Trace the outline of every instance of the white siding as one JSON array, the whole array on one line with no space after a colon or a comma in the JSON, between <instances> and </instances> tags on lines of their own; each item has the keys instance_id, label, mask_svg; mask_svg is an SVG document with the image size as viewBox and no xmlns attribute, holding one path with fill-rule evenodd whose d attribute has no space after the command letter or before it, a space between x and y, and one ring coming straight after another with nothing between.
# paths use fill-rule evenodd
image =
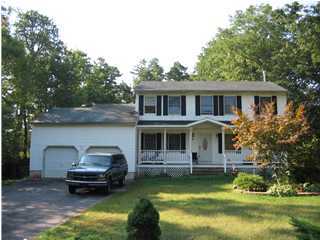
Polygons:
<instances>
[{"instance_id":1,"label":"white siding","mask_svg":"<svg viewBox=\"0 0 320 240\"><path fill-rule=\"evenodd\" d=\"M135 172L135 158L136 135L136 130L134 126L106 126L97 125L85 126L59 126L33 126L31 140L31 151L30 170L34 171L38 170L43 171L44 149L49 146L73 146L79 151L79 156L83 155L90 146L118 146L126 156L128 163L129 172Z\"/></svg>"}]
</instances>

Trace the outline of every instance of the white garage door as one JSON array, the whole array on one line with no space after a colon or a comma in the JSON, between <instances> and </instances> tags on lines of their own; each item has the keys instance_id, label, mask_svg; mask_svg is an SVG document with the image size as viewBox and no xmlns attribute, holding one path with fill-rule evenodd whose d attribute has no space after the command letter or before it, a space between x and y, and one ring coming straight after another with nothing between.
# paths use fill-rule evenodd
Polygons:
<instances>
[{"instance_id":1,"label":"white garage door","mask_svg":"<svg viewBox=\"0 0 320 240\"><path fill-rule=\"evenodd\" d=\"M113 146L90 146L92 147L88 148L86 152L89 153L121 153L121 151L119 147Z\"/></svg>"},{"instance_id":2,"label":"white garage door","mask_svg":"<svg viewBox=\"0 0 320 240\"><path fill-rule=\"evenodd\" d=\"M66 170L70 168L71 168L73 162L77 162L78 160L78 153L76 149L72 147L48 147L45 152L44 167L45 177L54 177L58 178L65 177L66 175Z\"/></svg>"}]
</instances>

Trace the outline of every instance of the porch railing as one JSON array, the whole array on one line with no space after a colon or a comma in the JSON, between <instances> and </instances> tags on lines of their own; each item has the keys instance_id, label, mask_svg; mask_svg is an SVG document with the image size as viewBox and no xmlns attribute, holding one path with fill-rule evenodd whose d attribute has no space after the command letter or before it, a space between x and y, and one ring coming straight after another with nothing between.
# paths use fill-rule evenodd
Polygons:
<instances>
[{"instance_id":1,"label":"porch railing","mask_svg":"<svg viewBox=\"0 0 320 240\"><path fill-rule=\"evenodd\" d=\"M185 150L140 150L139 153L139 163L142 164L188 164L190 161L188 152Z\"/></svg>"}]
</instances>

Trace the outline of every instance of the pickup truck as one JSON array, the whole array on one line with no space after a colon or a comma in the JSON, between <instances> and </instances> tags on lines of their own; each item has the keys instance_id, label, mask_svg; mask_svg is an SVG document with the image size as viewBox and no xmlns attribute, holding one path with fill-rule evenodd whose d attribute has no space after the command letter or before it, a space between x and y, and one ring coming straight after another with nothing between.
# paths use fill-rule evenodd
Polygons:
<instances>
[{"instance_id":1,"label":"pickup truck","mask_svg":"<svg viewBox=\"0 0 320 240\"><path fill-rule=\"evenodd\" d=\"M107 193L111 192L111 187L114 182L118 182L121 187L125 184L125 178L128 171L128 167L126 159L124 155L120 153L93 153L84 155L80 160L78 164L73 163L72 168L67 171L67 175L66 182L70 194L74 194L78 188L98 188L102 189Z\"/></svg>"}]
</instances>

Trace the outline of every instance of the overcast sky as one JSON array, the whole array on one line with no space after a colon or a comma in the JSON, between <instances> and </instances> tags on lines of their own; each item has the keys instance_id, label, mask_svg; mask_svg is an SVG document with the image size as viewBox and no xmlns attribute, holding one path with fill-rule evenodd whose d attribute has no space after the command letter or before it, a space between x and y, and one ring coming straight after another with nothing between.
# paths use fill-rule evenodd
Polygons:
<instances>
[{"instance_id":1,"label":"overcast sky","mask_svg":"<svg viewBox=\"0 0 320 240\"><path fill-rule=\"evenodd\" d=\"M280 7L293 1L279 0L262 1L246 0L194 0L190 1L184 0L160 0L156 1L150 0L92 0L88 1L64 0L5 0L3 5L20 8L22 10L36 10L52 19L59 28L60 37L69 48L78 49L87 53L90 58L104 57L109 64L117 66L123 75L120 79L131 85L133 77L130 73L136 64L143 58L149 59L155 57L159 58L161 64L167 71L174 61L179 61L188 67L189 72L193 71L198 55L209 40L213 38L219 27L227 27L230 18L237 10L245 10L248 6L264 3L268 3L275 7ZM306 1L299 1L304 4L314 3L317 1Z\"/></svg>"}]
</instances>

